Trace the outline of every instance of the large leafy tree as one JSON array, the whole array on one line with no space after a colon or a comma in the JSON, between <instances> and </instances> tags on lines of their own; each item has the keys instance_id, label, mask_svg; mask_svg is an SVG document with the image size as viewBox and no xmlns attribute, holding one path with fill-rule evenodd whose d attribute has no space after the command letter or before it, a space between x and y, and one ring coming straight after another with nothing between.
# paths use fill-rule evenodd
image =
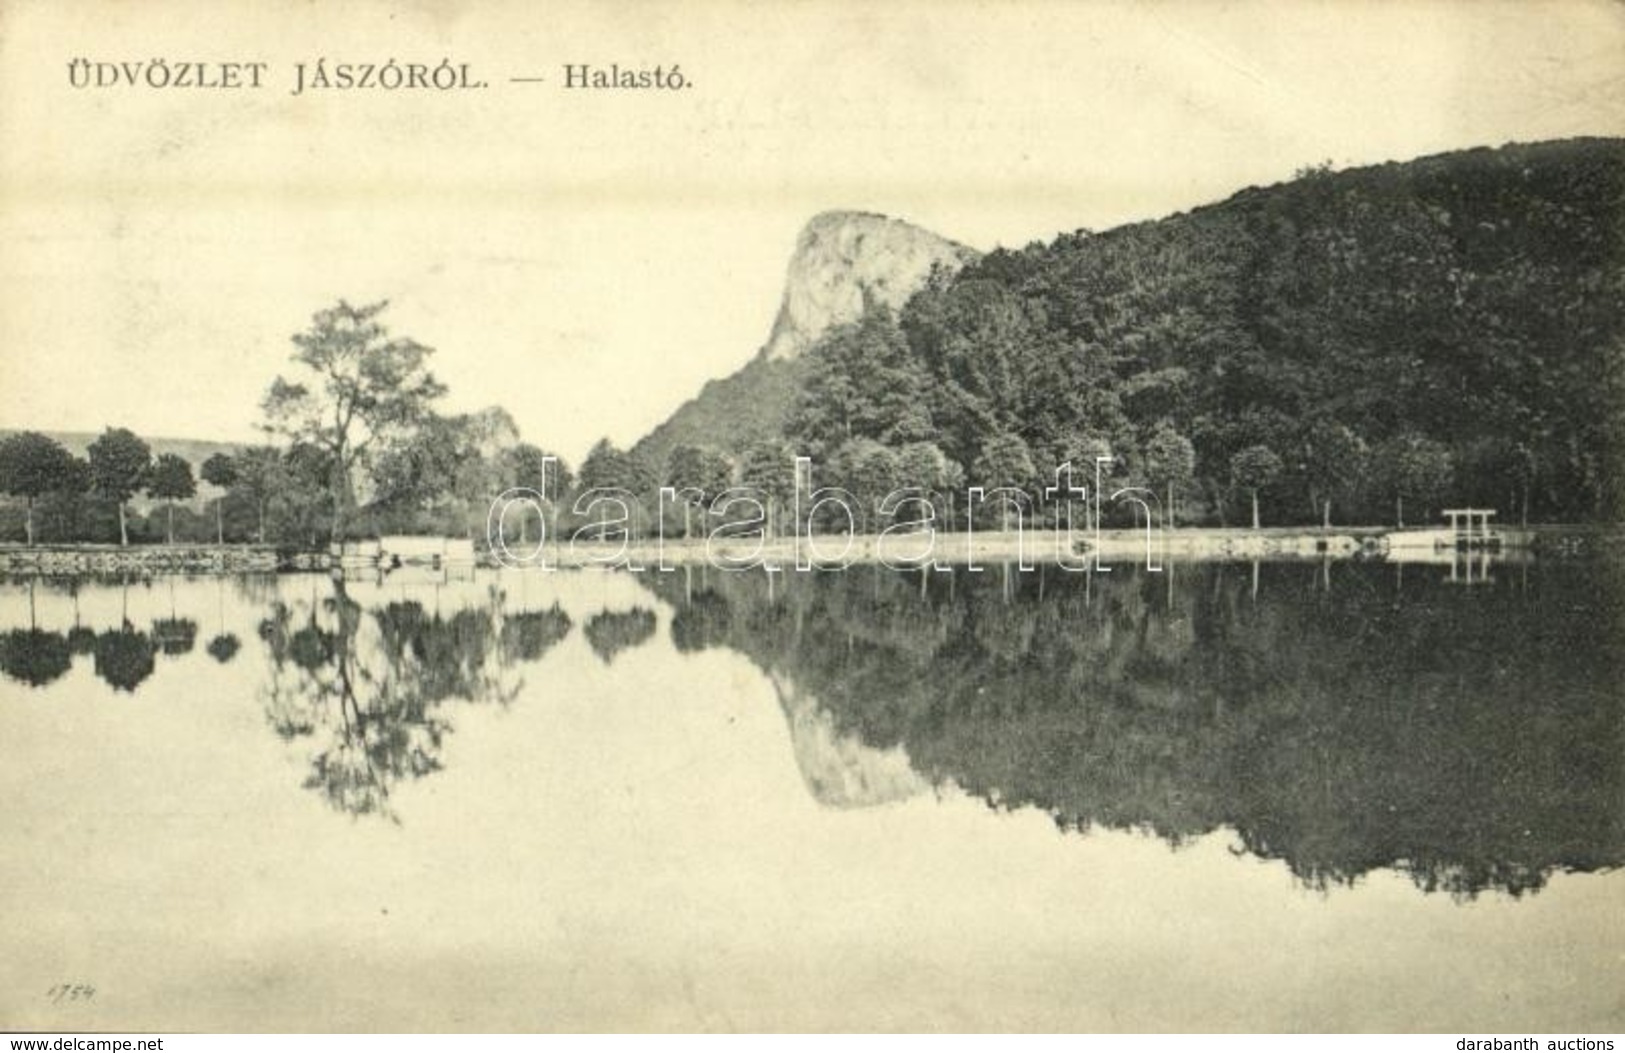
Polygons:
<instances>
[{"instance_id":1,"label":"large leafy tree","mask_svg":"<svg viewBox=\"0 0 1625 1053\"><path fill-rule=\"evenodd\" d=\"M891 310L876 306L854 323L836 328L807 353L807 376L791 412L789 432L798 443L798 451L815 456L826 455L853 439L870 439L887 445L929 439L934 432L927 401L931 379L913 354Z\"/></svg>"},{"instance_id":2,"label":"large leafy tree","mask_svg":"<svg viewBox=\"0 0 1625 1053\"><path fill-rule=\"evenodd\" d=\"M149 445L126 428L110 428L87 449L93 489L100 496L117 504L121 545L128 545L126 505L130 498L143 487L152 458Z\"/></svg>"},{"instance_id":3,"label":"large leafy tree","mask_svg":"<svg viewBox=\"0 0 1625 1053\"><path fill-rule=\"evenodd\" d=\"M986 442L972 465L970 477L978 485L988 490L1002 489L1006 488L1028 493L1037 485L1036 469L1030 449L1025 441L1013 433L1006 432L994 435ZM1001 529L1009 529L1009 499L1000 499Z\"/></svg>"},{"instance_id":4,"label":"large leafy tree","mask_svg":"<svg viewBox=\"0 0 1625 1053\"><path fill-rule=\"evenodd\" d=\"M47 507L57 525L55 531L58 537L77 539L83 536L81 525L84 501L83 497L92 490L92 478L87 458L69 455L62 464L56 482L48 496L51 500Z\"/></svg>"},{"instance_id":5,"label":"large leafy tree","mask_svg":"<svg viewBox=\"0 0 1625 1053\"><path fill-rule=\"evenodd\" d=\"M1375 470L1395 499L1397 525L1403 528L1405 501L1408 497L1425 505L1442 496L1452 483L1454 475L1454 465L1449 449L1442 443L1411 432L1396 437L1380 447L1375 458Z\"/></svg>"},{"instance_id":6,"label":"large leafy tree","mask_svg":"<svg viewBox=\"0 0 1625 1053\"><path fill-rule=\"evenodd\" d=\"M1030 449L1024 440L1012 433L1000 433L989 438L973 463L971 477L975 483L986 488L1011 487L1025 491L1036 485L1036 470Z\"/></svg>"},{"instance_id":7,"label":"large leafy tree","mask_svg":"<svg viewBox=\"0 0 1625 1053\"><path fill-rule=\"evenodd\" d=\"M243 450L234 458L235 488L246 496L254 505L256 511L257 539L262 545L266 539L266 505L278 491L286 473L281 453L271 446L254 446Z\"/></svg>"},{"instance_id":8,"label":"large leafy tree","mask_svg":"<svg viewBox=\"0 0 1625 1053\"><path fill-rule=\"evenodd\" d=\"M1098 475L1102 488L1108 487L1110 480L1122 474L1126 460L1118 454L1119 447L1104 433L1090 428L1071 428L1060 434L1050 447L1051 452L1038 467L1046 488L1054 482L1060 465L1070 464L1073 486L1081 485L1092 494ZM1100 500L1084 502L1084 527L1088 526L1091 508L1104 509L1104 495L1096 495Z\"/></svg>"},{"instance_id":9,"label":"large leafy tree","mask_svg":"<svg viewBox=\"0 0 1625 1053\"><path fill-rule=\"evenodd\" d=\"M621 449L605 437L594 445L582 463L578 477L581 488L586 490L606 488L625 490L636 495L648 491L654 484L653 474L637 455Z\"/></svg>"},{"instance_id":10,"label":"large leafy tree","mask_svg":"<svg viewBox=\"0 0 1625 1053\"><path fill-rule=\"evenodd\" d=\"M318 544L320 535L325 530L332 536L335 513L331 481L334 475L334 456L329 450L311 443L296 443L281 455L276 488L271 504L273 531L278 539L313 547Z\"/></svg>"},{"instance_id":11,"label":"large leafy tree","mask_svg":"<svg viewBox=\"0 0 1625 1053\"><path fill-rule=\"evenodd\" d=\"M1141 454L1145 473L1151 483L1163 485L1166 492L1166 506L1164 514L1170 528L1175 524L1176 490L1189 484L1195 473L1195 450L1190 440L1175 428L1169 420L1160 421L1144 443Z\"/></svg>"},{"instance_id":12,"label":"large leafy tree","mask_svg":"<svg viewBox=\"0 0 1625 1053\"><path fill-rule=\"evenodd\" d=\"M781 440L761 440L749 446L741 457L739 471L742 484L756 489L766 498L767 528L770 535L783 534L781 509L791 504L795 489L795 451L788 442Z\"/></svg>"},{"instance_id":13,"label":"large leafy tree","mask_svg":"<svg viewBox=\"0 0 1625 1053\"><path fill-rule=\"evenodd\" d=\"M468 460L453 477L449 489L450 495L471 509L477 508L482 522L486 510L484 506L506 486L503 455L519 442L519 430L511 415L500 406L491 406L475 412L457 415L451 419L469 452Z\"/></svg>"},{"instance_id":14,"label":"large leafy tree","mask_svg":"<svg viewBox=\"0 0 1625 1053\"><path fill-rule=\"evenodd\" d=\"M1256 444L1242 449L1233 456L1230 463L1232 485L1249 492L1251 499L1252 526L1255 531L1260 528L1259 492L1271 486L1283 471L1283 462L1279 455L1267 445Z\"/></svg>"},{"instance_id":15,"label":"large leafy tree","mask_svg":"<svg viewBox=\"0 0 1625 1053\"><path fill-rule=\"evenodd\" d=\"M34 507L36 498L56 490L73 481L73 458L58 442L38 432L20 432L0 440L0 492L24 499L26 507L25 520L26 540L29 545L35 544Z\"/></svg>"},{"instance_id":16,"label":"large leafy tree","mask_svg":"<svg viewBox=\"0 0 1625 1053\"><path fill-rule=\"evenodd\" d=\"M1312 508L1320 510L1323 529L1331 526L1331 511L1334 499L1347 503L1358 499L1364 491L1370 467L1370 451L1362 438L1347 426L1319 421L1309 427L1303 440L1301 469Z\"/></svg>"},{"instance_id":17,"label":"large leafy tree","mask_svg":"<svg viewBox=\"0 0 1625 1053\"><path fill-rule=\"evenodd\" d=\"M679 444L673 448L667 459L665 478L666 484L680 488L693 488L708 496L713 496L728 488L731 483L733 468L730 459L712 447L694 444Z\"/></svg>"},{"instance_id":18,"label":"large leafy tree","mask_svg":"<svg viewBox=\"0 0 1625 1053\"><path fill-rule=\"evenodd\" d=\"M668 456L664 474L665 484L677 490L684 509L684 537L691 536L691 513L694 507L702 507L731 485L733 465L727 457L709 446L685 443L674 446Z\"/></svg>"},{"instance_id":19,"label":"large leafy tree","mask_svg":"<svg viewBox=\"0 0 1625 1053\"><path fill-rule=\"evenodd\" d=\"M175 453L166 453L159 456L147 473L145 488L150 496L166 502L167 520L166 536L169 544L174 544L174 501L190 499L197 492L190 463Z\"/></svg>"},{"instance_id":20,"label":"large leafy tree","mask_svg":"<svg viewBox=\"0 0 1625 1053\"><path fill-rule=\"evenodd\" d=\"M933 442L915 442L901 447L896 454L898 475L902 487L918 489L932 495L933 510L938 499L945 500L946 525L951 528L955 519L955 494L965 486L964 469Z\"/></svg>"},{"instance_id":21,"label":"large leafy tree","mask_svg":"<svg viewBox=\"0 0 1625 1053\"><path fill-rule=\"evenodd\" d=\"M606 489L623 491L639 499L631 503L628 511L634 519L628 530L642 530L648 521L642 517L645 506L640 502L656 488L656 474L636 451L622 451L606 438L595 444L583 461L578 475L579 489L583 491Z\"/></svg>"},{"instance_id":22,"label":"large leafy tree","mask_svg":"<svg viewBox=\"0 0 1625 1053\"><path fill-rule=\"evenodd\" d=\"M237 483L239 476L236 460L231 456L218 452L205 459L199 471L203 480L223 490L228 490ZM214 501L217 523L217 544L224 544L222 507L224 499L223 495Z\"/></svg>"},{"instance_id":23,"label":"large leafy tree","mask_svg":"<svg viewBox=\"0 0 1625 1053\"><path fill-rule=\"evenodd\" d=\"M575 481L574 473L566 460L531 443L521 442L510 447L503 454L507 485L533 489L551 501L558 502Z\"/></svg>"},{"instance_id":24,"label":"large leafy tree","mask_svg":"<svg viewBox=\"0 0 1625 1053\"><path fill-rule=\"evenodd\" d=\"M383 448L371 469L375 505L406 517L411 525L421 525L421 510L434 510L442 527L453 525L448 516L462 529L471 529L476 521L483 522L489 501L508 484L504 455L518 440L518 431L508 412L493 406L477 413L450 415L428 413L413 431Z\"/></svg>"},{"instance_id":25,"label":"large leafy tree","mask_svg":"<svg viewBox=\"0 0 1625 1053\"><path fill-rule=\"evenodd\" d=\"M276 377L262 404L267 430L292 442L312 445L327 453L332 516L331 535L335 542L344 536L349 512L355 504L354 476L377 449L417 428L446 389L426 367L432 349L409 338L392 337L378 319L388 301L357 307L341 299L336 306L316 312L308 329L292 338L296 348L293 358L305 375L295 380Z\"/></svg>"},{"instance_id":26,"label":"large leafy tree","mask_svg":"<svg viewBox=\"0 0 1625 1053\"><path fill-rule=\"evenodd\" d=\"M847 441L835 451L830 467L832 476L858 499L861 514L869 529L874 530L877 511L885 497L903 484L899 459L895 450L872 439L861 438Z\"/></svg>"},{"instance_id":27,"label":"large leafy tree","mask_svg":"<svg viewBox=\"0 0 1625 1053\"><path fill-rule=\"evenodd\" d=\"M371 471L375 504L403 509L427 508L468 486L468 480L480 476L481 455L463 417L432 414L426 416L410 434L380 450Z\"/></svg>"},{"instance_id":28,"label":"large leafy tree","mask_svg":"<svg viewBox=\"0 0 1625 1053\"><path fill-rule=\"evenodd\" d=\"M565 494L574 484L575 478L570 466L564 459L533 444L520 442L504 450L500 457L504 488L511 486L531 489L540 494L549 502L554 522L547 526L550 535L556 523L557 509L561 506ZM528 543L529 509L520 511L521 544Z\"/></svg>"}]
</instances>

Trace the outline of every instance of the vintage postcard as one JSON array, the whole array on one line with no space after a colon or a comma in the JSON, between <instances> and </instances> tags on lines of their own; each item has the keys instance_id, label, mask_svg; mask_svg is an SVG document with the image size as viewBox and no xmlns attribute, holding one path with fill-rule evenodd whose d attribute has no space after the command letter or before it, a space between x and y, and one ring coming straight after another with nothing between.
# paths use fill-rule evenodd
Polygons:
<instances>
[{"instance_id":1,"label":"vintage postcard","mask_svg":"<svg viewBox=\"0 0 1625 1053\"><path fill-rule=\"evenodd\" d=\"M0 1030L76 1032L938 1031L1607 1033L1625 1020L1625 7L1607 2L538 2L499 0L0 0L0 768Z\"/></svg>"}]
</instances>

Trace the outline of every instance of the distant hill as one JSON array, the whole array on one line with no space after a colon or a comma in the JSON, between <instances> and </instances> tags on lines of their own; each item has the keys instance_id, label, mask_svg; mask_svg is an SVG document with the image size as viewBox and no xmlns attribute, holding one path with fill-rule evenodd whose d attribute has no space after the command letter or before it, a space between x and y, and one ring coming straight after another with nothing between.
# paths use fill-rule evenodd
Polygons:
<instances>
[{"instance_id":1,"label":"distant hill","mask_svg":"<svg viewBox=\"0 0 1625 1053\"><path fill-rule=\"evenodd\" d=\"M204 461L218 452L233 456L248 444L139 435L151 448L154 457L166 454L176 454L190 463L196 478ZM40 433L53 439L76 456L85 457L89 446L103 433L44 431ZM198 493L191 504L198 505L219 495L218 489L198 478ZM0 429L0 438L22 431L31 429ZM131 503L138 508L146 507L146 500L139 496Z\"/></svg>"},{"instance_id":2,"label":"distant hill","mask_svg":"<svg viewBox=\"0 0 1625 1053\"><path fill-rule=\"evenodd\" d=\"M771 361L758 357L730 376L707 382L696 396L685 403L633 447L633 453L652 466L662 465L672 447L683 444L705 445L728 451L741 451L753 443L785 434L789 410L800 385L804 370L797 359Z\"/></svg>"},{"instance_id":3,"label":"distant hill","mask_svg":"<svg viewBox=\"0 0 1625 1053\"><path fill-rule=\"evenodd\" d=\"M196 468L205 460L217 453L232 455L243 449L248 444L238 443L227 443L205 440L139 435L149 445L155 457L164 454L175 454L184 458ZM46 431L42 433L56 441L77 456L85 456L90 444L100 437L101 432L68 432ZM0 429L0 438L4 436L28 429Z\"/></svg>"}]
</instances>

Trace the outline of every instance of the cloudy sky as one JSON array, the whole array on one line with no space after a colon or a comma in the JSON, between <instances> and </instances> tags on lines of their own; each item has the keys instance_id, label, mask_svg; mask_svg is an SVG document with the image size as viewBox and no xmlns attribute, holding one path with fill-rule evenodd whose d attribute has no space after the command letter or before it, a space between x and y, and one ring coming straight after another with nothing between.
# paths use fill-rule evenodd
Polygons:
<instances>
[{"instance_id":1,"label":"cloudy sky","mask_svg":"<svg viewBox=\"0 0 1625 1053\"><path fill-rule=\"evenodd\" d=\"M82 431L123 424L147 435L252 440L259 398L312 312L337 300L391 299L391 328L433 346L455 409L504 404L530 439L577 459L598 435L631 443L709 380L745 363L767 336L796 234L810 214L838 207L887 212L985 250L1182 210L1327 160L1340 167L1510 141L1625 133L1625 6L1607 3L858 3L237 3L0 1L0 426ZM293 96L295 62L466 62L490 87L469 91L313 91ZM71 87L68 62L235 61L268 63L260 91ZM562 87L564 63L678 64L694 87L674 92L586 92Z\"/></svg>"}]
</instances>

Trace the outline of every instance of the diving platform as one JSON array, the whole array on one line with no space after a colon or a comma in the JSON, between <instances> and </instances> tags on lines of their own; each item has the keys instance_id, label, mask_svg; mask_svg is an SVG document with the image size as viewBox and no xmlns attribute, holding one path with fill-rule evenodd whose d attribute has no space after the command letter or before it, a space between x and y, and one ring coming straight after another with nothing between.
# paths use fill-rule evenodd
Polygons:
<instances>
[{"instance_id":1,"label":"diving platform","mask_svg":"<svg viewBox=\"0 0 1625 1053\"><path fill-rule=\"evenodd\" d=\"M1498 552L1507 544L1507 538L1489 522L1497 513L1490 509L1461 508L1442 510L1449 526L1441 528L1421 530L1401 530L1388 533L1385 537L1388 549L1397 550Z\"/></svg>"}]
</instances>

